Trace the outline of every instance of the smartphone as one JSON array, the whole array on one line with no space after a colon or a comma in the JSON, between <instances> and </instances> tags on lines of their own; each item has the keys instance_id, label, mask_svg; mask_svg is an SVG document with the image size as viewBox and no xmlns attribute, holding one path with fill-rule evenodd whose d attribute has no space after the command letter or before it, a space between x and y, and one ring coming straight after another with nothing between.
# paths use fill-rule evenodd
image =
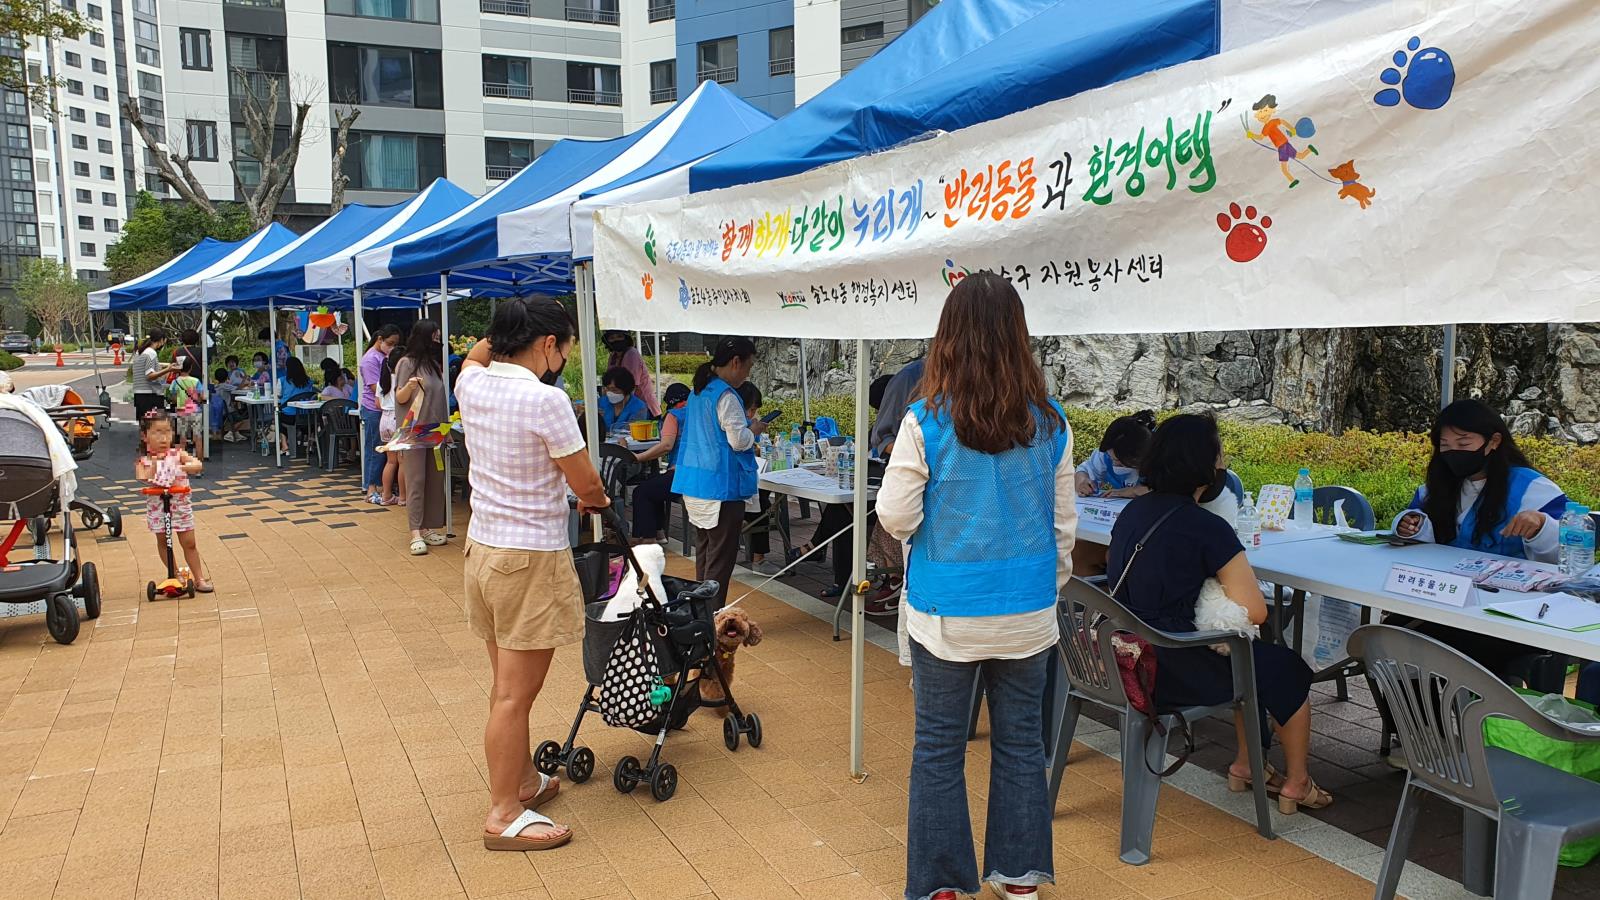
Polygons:
<instances>
[{"instance_id":1,"label":"smartphone","mask_svg":"<svg viewBox=\"0 0 1600 900\"><path fill-rule=\"evenodd\" d=\"M783 410L780 409L769 412L761 417L762 422L770 424L782 415Z\"/></svg>"}]
</instances>

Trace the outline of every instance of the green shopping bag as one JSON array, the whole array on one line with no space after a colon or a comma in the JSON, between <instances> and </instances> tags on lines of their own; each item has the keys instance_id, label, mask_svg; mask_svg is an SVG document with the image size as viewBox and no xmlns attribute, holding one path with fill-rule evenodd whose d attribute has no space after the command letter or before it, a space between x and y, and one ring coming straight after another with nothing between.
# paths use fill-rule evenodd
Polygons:
<instances>
[{"instance_id":1,"label":"green shopping bag","mask_svg":"<svg viewBox=\"0 0 1600 900\"><path fill-rule=\"evenodd\" d=\"M1498 717L1490 717L1483 722L1485 745L1507 750L1568 773L1600 784L1600 747L1548 738L1535 732L1522 723ZM1559 857L1559 865L1569 867L1582 867L1600 855L1600 835L1564 844ZM1595 713L1596 706L1569 698L1566 702ZM1518 693L1526 697L1543 697L1541 692L1517 689Z\"/></svg>"}]
</instances>

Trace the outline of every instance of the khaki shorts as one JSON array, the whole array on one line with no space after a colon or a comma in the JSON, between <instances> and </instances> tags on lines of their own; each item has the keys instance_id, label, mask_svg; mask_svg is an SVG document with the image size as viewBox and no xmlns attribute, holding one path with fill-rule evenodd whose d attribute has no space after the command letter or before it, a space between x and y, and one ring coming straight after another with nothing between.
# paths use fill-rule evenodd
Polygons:
<instances>
[{"instance_id":1,"label":"khaki shorts","mask_svg":"<svg viewBox=\"0 0 1600 900\"><path fill-rule=\"evenodd\" d=\"M476 636L511 651L552 649L582 641L584 629L584 611L582 594L570 551L540 551L496 548L468 540L465 548L464 577L467 621Z\"/></svg>"}]
</instances>

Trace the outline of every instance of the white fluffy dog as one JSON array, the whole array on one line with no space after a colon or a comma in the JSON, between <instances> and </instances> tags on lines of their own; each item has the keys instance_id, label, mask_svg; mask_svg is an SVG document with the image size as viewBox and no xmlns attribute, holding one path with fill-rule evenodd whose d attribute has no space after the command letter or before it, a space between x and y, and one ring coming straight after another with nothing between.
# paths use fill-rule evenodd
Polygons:
<instances>
[{"instance_id":1,"label":"white fluffy dog","mask_svg":"<svg viewBox=\"0 0 1600 900\"><path fill-rule=\"evenodd\" d=\"M1203 584L1195 607L1195 623L1197 630L1220 630L1236 632L1255 638L1259 638L1259 628L1250 622L1248 611L1228 597L1222 585L1214 578L1207 578ZM1231 654L1228 645L1220 643L1210 645L1210 649L1224 656Z\"/></svg>"},{"instance_id":2,"label":"white fluffy dog","mask_svg":"<svg viewBox=\"0 0 1600 900\"><path fill-rule=\"evenodd\" d=\"M617 591L602 612L601 621L619 621L628 617L644 601L636 573L632 566L628 564ZM633 553L647 577L649 586L653 589L657 602L664 604L670 599L661 580L665 567L664 550L652 541L633 547Z\"/></svg>"}]
</instances>

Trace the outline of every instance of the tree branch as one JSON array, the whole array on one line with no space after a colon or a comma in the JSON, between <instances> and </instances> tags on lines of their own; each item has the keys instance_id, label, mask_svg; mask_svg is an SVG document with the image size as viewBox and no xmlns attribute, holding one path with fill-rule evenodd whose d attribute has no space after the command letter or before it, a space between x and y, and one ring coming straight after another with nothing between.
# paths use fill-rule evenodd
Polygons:
<instances>
[{"instance_id":1,"label":"tree branch","mask_svg":"<svg viewBox=\"0 0 1600 900\"><path fill-rule=\"evenodd\" d=\"M343 111L335 111L337 126L332 166L332 212L336 213L341 210L344 204L345 193L349 180L343 169L344 160L348 149L349 133L354 123L360 115L360 109L352 103Z\"/></svg>"},{"instance_id":2,"label":"tree branch","mask_svg":"<svg viewBox=\"0 0 1600 900\"><path fill-rule=\"evenodd\" d=\"M143 117L137 99L129 97L122 102L122 113L140 137L146 148L156 160L158 177L176 191L185 200L209 214L215 214L215 208L204 187L191 170L189 157L170 153L153 135Z\"/></svg>"}]
</instances>

